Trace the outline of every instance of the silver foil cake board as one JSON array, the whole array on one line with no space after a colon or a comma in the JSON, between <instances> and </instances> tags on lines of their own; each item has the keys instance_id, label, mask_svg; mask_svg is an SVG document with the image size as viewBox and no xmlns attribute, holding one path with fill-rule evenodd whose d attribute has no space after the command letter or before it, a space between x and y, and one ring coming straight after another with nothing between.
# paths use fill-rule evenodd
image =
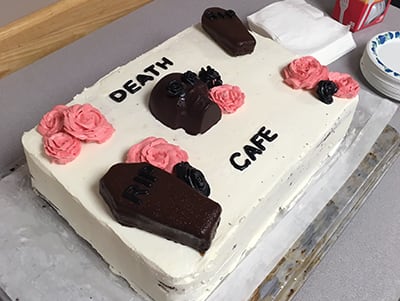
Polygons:
<instances>
[{"instance_id":1,"label":"silver foil cake board","mask_svg":"<svg viewBox=\"0 0 400 301\"><path fill-rule=\"evenodd\" d=\"M301 287L313 268L317 265L342 232L380 180L400 155L400 136L391 126L387 126L376 142L358 167L339 190L327 203L321 211L286 253L253 294L251 301L272 300L290 300Z\"/></svg>"},{"instance_id":2,"label":"silver foil cake board","mask_svg":"<svg viewBox=\"0 0 400 301\"><path fill-rule=\"evenodd\" d=\"M239 265L210 295L207 301L280 300L289 300L303 283L309 271L313 268L357 210L399 154L399 135L394 129L387 125L397 108L395 104L362 90L360 94L361 100L348 134L338 150L309 186L290 208L283 208L274 225L265 232L256 247L250 250ZM0 181L0 221L0 286L4 292L0 291L0 300L8 295L11 300L45 301L50 300L119 300L142 301L145 300L131 289L125 280L113 274L107 265L92 247L77 235L64 219L59 216L48 203L37 196L31 189L28 168L24 165Z\"/></svg>"}]
</instances>

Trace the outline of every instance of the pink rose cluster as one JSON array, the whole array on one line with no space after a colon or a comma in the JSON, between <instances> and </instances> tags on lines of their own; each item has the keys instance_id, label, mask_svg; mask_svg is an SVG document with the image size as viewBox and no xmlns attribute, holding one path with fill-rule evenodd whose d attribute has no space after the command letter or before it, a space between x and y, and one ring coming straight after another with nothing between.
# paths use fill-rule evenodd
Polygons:
<instances>
[{"instance_id":1,"label":"pink rose cluster","mask_svg":"<svg viewBox=\"0 0 400 301\"><path fill-rule=\"evenodd\" d=\"M307 90L314 89L320 81L325 80L333 81L339 90L334 95L341 98L352 98L359 94L358 93L360 88L358 83L350 75L336 72L330 72L326 66L322 66L317 59L311 56L305 56L294 60L283 69L283 74L284 82L294 89L305 89Z\"/></svg>"},{"instance_id":2,"label":"pink rose cluster","mask_svg":"<svg viewBox=\"0 0 400 301\"><path fill-rule=\"evenodd\" d=\"M178 146L168 143L165 139L161 138L153 137L148 137L142 141L132 146L128 151L125 163L135 163L146 162L154 166L164 170L170 173L172 173L174 166L179 163L188 161L188 154Z\"/></svg>"},{"instance_id":3,"label":"pink rose cluster","mask_svg":"<svg viewBox=\"0 0 400 301\"><path fill-rule=\"evenodd\" d=\"M335 95L338 97L343 98L352 98L359 94L360 87L357 81L352 78L349 74L347 74L336 72L329 72L328 76L330 81L332 81L337 85L338 89L338 90Z\"/></svg>"},{"instance_id":4,"label":"pink rose cluster","mask_svg":"<svg viewBox=\"0 0 400 301\"><path fill-rule=\"evenodd\" d=\"M77 104L72 106L58 105L43 116L37 128L38 132L43 136L43 144L46 155L50 157L52 162L59 164L65 164L75 159L79 154L81 150L81 146L82 142L90 142L103 143L111 137L115 130L98 109L89 104Z\"/></svg>"},{"instance_id":5,"label":"pink rose cluster","mask_svg":"<svg viewBox=\"0 0 400 301\"><path fill-rule=\"evenodd\" d=\"M222 84L224 85L216 86L210 89L209 94L211 98L220 108L223 113L229 114L233 113L244 104L245 94L241 91L240 87L226 84Z\"/></svg>"}]
</instances>

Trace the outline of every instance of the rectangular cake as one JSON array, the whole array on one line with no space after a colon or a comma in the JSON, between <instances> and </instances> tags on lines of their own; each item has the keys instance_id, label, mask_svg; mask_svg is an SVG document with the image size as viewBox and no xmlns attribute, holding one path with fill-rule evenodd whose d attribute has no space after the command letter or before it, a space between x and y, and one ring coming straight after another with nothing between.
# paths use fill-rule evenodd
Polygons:
<instances>
[{"instance_id":1,"label":"rectangular cake","mask_svg":"<svg viewBox=\"0 0 400 301\"><path fill-rule=\"evenodd\" d=\"M253 53L234 57L229 55L197 25L185 30L124 66L117 68L75 97L68 105L88 103L97 108L116 129L111 138L103 143L84 143L78 157L66 164L53 164L43 149L43 139L36 127L24 134L22 140L34 189L54 206L59 214L64 217L75 231L92 245L116 273L126 279L134 289L153 300L162 301L199 301L205 299L255 245L260 237L273 223L280 211L290 207L295 199L345 136L358 102L358 97L343 99L334 96L331 105L320 102L313 91L292 88L283 82L282 70L294 59L293 55L271 40L254 34L256 45ZM210 248L204 253L187 246L137 228L120 225L99 193L99 181L113 165L125 161L128 148L148 137L160 137L178 146L187 152L191 164L203 172L211 188L210 198L222 207L221 218ZM149 96L157 82L164 76L173 72L197 71L208 66L215 68L226 83L239 86L246 96L244 104L233 114L223 114L221 120L203 134L188 135L183 129L170 129L152 115L148 106ZM265 139L266 131L276 139Z\"/></svg>"}]
</instances>

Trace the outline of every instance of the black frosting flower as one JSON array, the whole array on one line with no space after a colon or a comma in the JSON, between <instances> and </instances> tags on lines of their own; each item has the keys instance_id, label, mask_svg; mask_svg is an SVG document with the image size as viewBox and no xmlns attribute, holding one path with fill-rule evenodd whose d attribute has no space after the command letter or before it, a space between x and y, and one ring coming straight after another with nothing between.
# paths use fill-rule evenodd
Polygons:
<instances>
[{"instance_id":1,"label":"black frosting flower","mask_svg":"<svg viewBox=\"0 0 400 301\"><path fill-rule=\"evenodd\" d=\"M214 11L210 10L206 10L205 15L209 20L213 20L217 19L217 15Z\"/></svg>"},{"instance_id":2,"label":"black frosting flower","mask_svg":"<svg viewBox=\"0 0 400 301\"><path fill-rule=\"evenodd\" d=\"M167 86L167 91L170 96L184 96L185 92L184 87L182 83L175 80L173 80L169 82Z\"/></svg>"},{"instance_id":3,"label":"black frosting flower","mask_svg":"<svg viewBox=\"0 0 400 301\"><path fill-rule=\"evenodd\" d=\"M193 86L198 79L199 79L195 73L189 70L182 74L182 81L183 81Z\"/></svg>"},{"instance_id":4,"label":"black frosting flower","mask_svg":"<svg viewBox=\"0 0 400 301\"><path fill-rule=\"evenodd\" d=\"M235 12L232 10L230 9L226 11L226 15L231 18L235 16Z\"/></svg>"},{"instance_id":5,"label":"black frosting flower","mask_svg":"<svg viewBox=\"0 0 400 301\"><path fill-rule=\"evenodd\" d=\"M322 102L326 104L330 104L334 101L332 96L337 92L338 88L336 84L332 81L326 80L321 80L317 85L317 89L316 91L319 98Z\"/></svg>"},{"instance_id":6,"label":"black frosting flower","mask_svg":"<svg viewBox=\"0 0 400 301\"><path fill-rule=\"evenodd\" d=\"M204 174L199 170L193 167L187 162L182 162L175 165L173 169L173 174L175 174L178 178L182 180L194 189L203 195L208 197L210 194L210 187L205 178Z\"/></svg>"},{"instance_id":7,"label":"black frosting flower","mask_svg":"<svg viewBox=\"0 0 400 301\"><path fill-rule=\"evenodd\" d=\"M203 82L207 84L208 88L209 89L213 88L211 87L219 86L223 84L223 82L219 73L214 69L210 66L207 66L206 69L202 68L201 69L199 73L199 77Z\"/></svg>"}]
</instances>

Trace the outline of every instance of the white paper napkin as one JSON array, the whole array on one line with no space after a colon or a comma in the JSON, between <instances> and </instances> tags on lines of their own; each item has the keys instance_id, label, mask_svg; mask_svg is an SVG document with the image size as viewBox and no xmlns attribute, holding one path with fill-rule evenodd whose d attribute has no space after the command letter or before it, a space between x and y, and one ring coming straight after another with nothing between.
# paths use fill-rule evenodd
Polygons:
<instances>
[{"instance_id":1,"label":"white paper napkin","mask_svg":"<svg viewBox=\"0 0 400 301\"><path fill-rule=\"evenodd\" d=\"M343 25L303 0L284 0L269 5L247 17L250 29L259 34L271 38L296 54L300 56L311 55L318 59L322 64L327 65L354 49L356 45L348 26Z\"/></svg>"}]
</instances>

